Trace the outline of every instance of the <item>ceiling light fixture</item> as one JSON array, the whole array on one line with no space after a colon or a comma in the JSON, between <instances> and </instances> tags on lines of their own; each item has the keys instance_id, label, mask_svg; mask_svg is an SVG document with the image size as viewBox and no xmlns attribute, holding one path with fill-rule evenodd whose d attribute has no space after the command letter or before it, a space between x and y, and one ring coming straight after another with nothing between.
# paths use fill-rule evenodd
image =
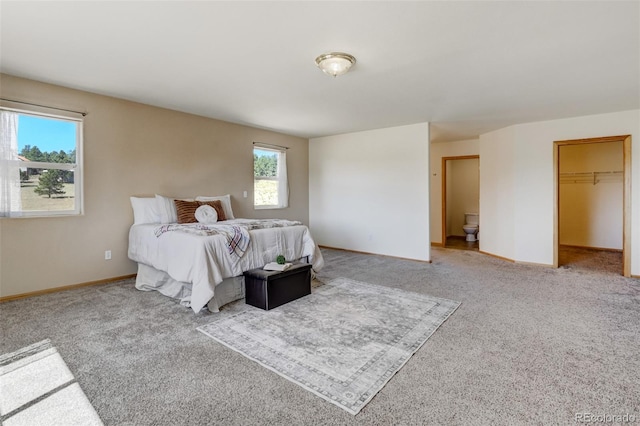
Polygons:
<instances>
[{"instance_id":1,"label":"ceiling light fixture","mask_svg":"<svg viewBox=\"0 0 640 426\"><path fill-rule=\"evenodd\" d=\"M347 73L352 66L356 63L355 57L349 54L340 52L331 52L318 56L315 61L317 66L325 73L334 77Z\"/></svg>"}]
</instances>

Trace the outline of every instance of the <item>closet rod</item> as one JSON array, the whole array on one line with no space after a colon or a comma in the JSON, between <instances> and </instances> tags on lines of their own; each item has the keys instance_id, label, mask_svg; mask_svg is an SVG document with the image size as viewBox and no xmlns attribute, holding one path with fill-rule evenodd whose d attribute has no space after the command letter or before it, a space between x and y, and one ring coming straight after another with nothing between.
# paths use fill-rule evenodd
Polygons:
<instances>
[{"instance_id":1,"label":"closet rod","mask_svg":"<svg viewBox=\"0 0 640 426\"><path fill-rule=\"evenodd\" d=\"M559 174L562 176L591 176L595 174L597 175L606 174L621 174L624 172L622 171L596 171L594 172L563 172Z\"/></svg>"},{"instance_id":2,"label":"closet rod","mask_svg":"<svg viewBox=\"0 0 640 426\"><path fill-rule=\"evenodd\" d=\"M84 117L89 113L84 112L67 109L60 108L44 105L32 103L20 101L4 98L0 98L0 100L10 102L27 105L45 108L62 111L80 114Z\"/></svg>"}]
</instances>

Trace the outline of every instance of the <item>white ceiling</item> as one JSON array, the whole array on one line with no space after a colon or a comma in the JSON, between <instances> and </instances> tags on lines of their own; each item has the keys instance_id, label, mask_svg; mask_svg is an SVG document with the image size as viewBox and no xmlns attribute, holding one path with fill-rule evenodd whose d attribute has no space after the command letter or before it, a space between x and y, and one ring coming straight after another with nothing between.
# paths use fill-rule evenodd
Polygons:
<instances>
[{"instance_id":1,"label":"white ceiling","mask_svg":"<svg viewBox=\"0 0 640 426\"><path fill-rule=\"evenodd\" d=\"M312 137L431 121L433 141L468 139L512 124L640 108L640 1L531 1L315 2L112 1L42 2L1 0L0 8L1 30L0 70L4 73L304 137ZM358 61L350 73L334 79L315 68L315 56L330 51L344 51L354 55Z\"/></svg>"}]
</instances>

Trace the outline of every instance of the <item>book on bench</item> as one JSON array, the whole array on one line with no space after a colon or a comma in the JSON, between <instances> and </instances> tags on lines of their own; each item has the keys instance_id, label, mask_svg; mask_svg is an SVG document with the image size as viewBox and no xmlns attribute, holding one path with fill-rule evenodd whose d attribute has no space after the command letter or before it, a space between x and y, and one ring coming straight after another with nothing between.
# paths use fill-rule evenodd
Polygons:
<instances>
[{"instance_id":1,"label":"book on bench","mask_svg":"<svg viewBox=\"0 0 640 426\"><path fill-rule=\"evenodd\" d=\"M293 265L290 263L279 264L275 262L271 262L269 263L263 267L264 270L273 271L284 271L291 267Z\"/></svg>"}]
</instances>

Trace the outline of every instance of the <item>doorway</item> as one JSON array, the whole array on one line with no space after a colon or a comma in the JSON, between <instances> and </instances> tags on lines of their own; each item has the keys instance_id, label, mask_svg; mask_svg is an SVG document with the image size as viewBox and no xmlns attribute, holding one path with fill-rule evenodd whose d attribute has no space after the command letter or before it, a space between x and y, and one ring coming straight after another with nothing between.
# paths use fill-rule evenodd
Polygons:
<instances>
[{"instance_id":1,"label":"doorway","mask_svg":"<svg viewBox=\"0 0 640 426\"><path fill-rule=\"evenodd\" d=\"M465 223L465 213L479 213L479 155L469 155L468 156L442 157L442 242L444 247L449 248L469 250L479 250L479 231L477 235L478 240L471 242L466 240L466 234L462 227Z\"/></svg>"},{"instance_id":2,"label":"doorway","mask_svg":"<svg viewBox=\"0 0 640 426\"><path fill-rule=\"evenodd\" d=\"M630 163L631 135L616 136L562 141L554 141L554 268L568 264L573 267L606 271L612 269L625 276L630 276Z\"/></svg>"}]
</instances>

